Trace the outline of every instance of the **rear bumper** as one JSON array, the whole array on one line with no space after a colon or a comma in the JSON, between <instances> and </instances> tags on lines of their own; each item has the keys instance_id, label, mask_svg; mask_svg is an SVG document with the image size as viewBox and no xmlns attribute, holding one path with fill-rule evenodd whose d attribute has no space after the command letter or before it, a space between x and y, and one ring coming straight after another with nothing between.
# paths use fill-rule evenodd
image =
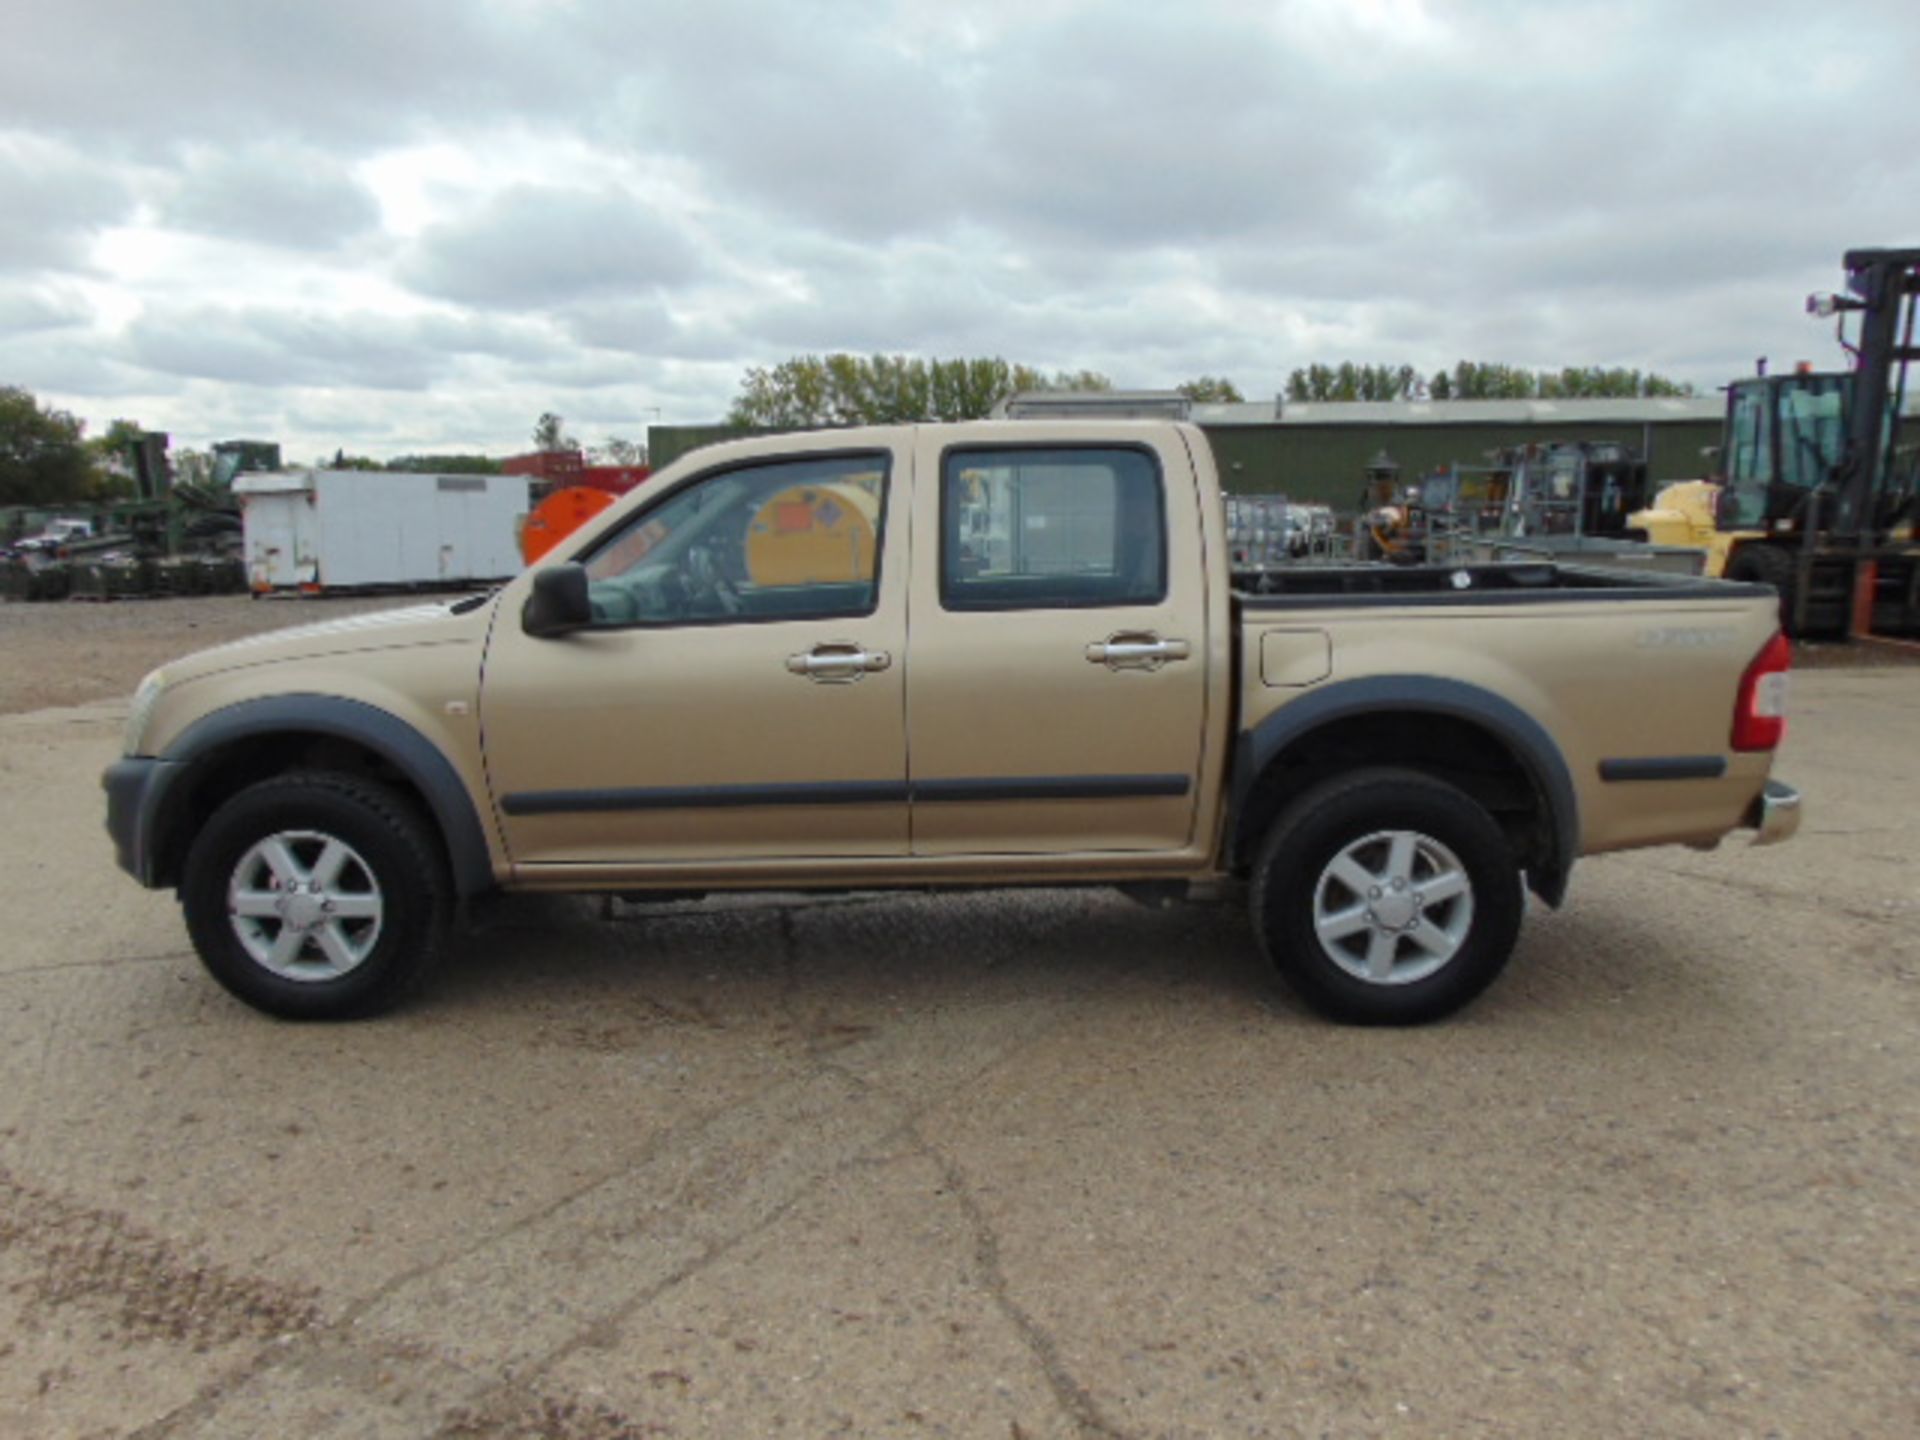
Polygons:
<instances>
[{"instance_id":1,"label":"rear bumper","mask_svg":"<svg viewBox=\"0 0 1920 1440\"><path fill-rule=\"evenodd\" d=\"M1755 799L1743 822L1743 827L1757 831L1751 843L1756 846L1779 843L1793 837L1800 825L1802 810L1801 795L1795 788L1781 781L1770 779L1765 782L1762 794Z\"/></svg>"},{"instance_id":2,"label":"rear bumper","mask_svg":"<svg viewBox=\"0 0 1920 1440\"><path fill-rule=\"evenodd\" d=\"M162 796L179 768L178 764L154 758L129 756L110 765L101 778L107 798L106 827L114 843L116 859L119 866L146 887L156 888L165 882L160 877L155 847Z\"/></svg>"}]
</instances>

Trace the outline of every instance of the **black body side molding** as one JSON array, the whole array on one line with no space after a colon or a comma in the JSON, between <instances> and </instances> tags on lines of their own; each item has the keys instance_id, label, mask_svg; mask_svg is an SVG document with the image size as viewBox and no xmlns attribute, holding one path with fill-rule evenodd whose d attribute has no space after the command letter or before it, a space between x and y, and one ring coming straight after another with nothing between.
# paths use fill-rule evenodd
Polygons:
<instances>
[{"instance_id":1,"label":"black body side molding","mask_svg":"<svg viewBox=\"0 0 1920 1440\"><path fill-rule=\"evenodd\" d=\"M962 778L903 781L879 780L533 791L509 794L500 801L503 812L517 816L575 813L601 813L671 809L713 809L755 807L1134 798L1187 795L1192 787L1188 776L1179 774L1144 774Z\"/></svg>"},{"instance_id":2,"label":"black body side molding","mask_svg":"<svg viewBox=\"0 0 1920 1440\"><path fill-rule=\"evenodd\" d=\"M1705 779L1718 779L1726 774L1728 763L1724 756L1706 755L1702 756L1666 756L1606 759L1599 762L1600 779L1608 783Z\"/></svg>"}]
</instances>

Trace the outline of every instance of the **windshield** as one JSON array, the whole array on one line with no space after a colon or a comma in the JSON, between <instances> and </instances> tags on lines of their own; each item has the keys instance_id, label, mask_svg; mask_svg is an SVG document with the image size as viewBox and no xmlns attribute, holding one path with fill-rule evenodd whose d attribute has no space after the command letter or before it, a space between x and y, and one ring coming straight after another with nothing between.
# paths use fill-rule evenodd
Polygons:
<instances>
[{"instance_id":1,"label":"windshield","mask_svg":"<svg viewBox=\"0 0 1920 1440\"><path fill-rule=\"evenodd\" d=\"M1771 411L1767 384L1763 381L1750 381L1731 386L1726 463L1728 479L1734 483L1749 481L1765 483L1772 479Z\"/></svg>"},{"instance_id":2,"label":"windshield","mask_svg":"<svg viewBox=\"0 0 1920 1440\"><path fill-rule=\"evenodd\" d=\"M1749 528L1764 523L1767 507L1767 491L1773 477L1771 391L1767 381L1759 379L1736 383L1730 388L1725 459L1727 486L1721 500L1720 524L1725 528Z\"/></svg>"},{"instance_id":3,"label":"windshield","mask_svg":"<svg viewBox=\"0 0 1920 1440\"><path fill-rule=\"evenodd\" d=\"M1846 402L1851 377L1840 375L1809 375L1781 388L1778 420L1780 440L1780 483L1808 490L1828 482L1841 461L1846 443Z\"/></svg>"}]
</instances>

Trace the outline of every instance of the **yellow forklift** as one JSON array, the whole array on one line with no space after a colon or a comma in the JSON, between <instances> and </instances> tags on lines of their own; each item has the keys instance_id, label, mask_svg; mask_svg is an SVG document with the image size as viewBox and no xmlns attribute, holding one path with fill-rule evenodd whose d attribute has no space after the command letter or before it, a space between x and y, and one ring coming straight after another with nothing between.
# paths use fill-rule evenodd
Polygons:
<instances>
[{"instance_id":1,"label":"yellow forklift","mask_svg":"<svg viewBox=\"0 0 1920 1440\"><path fill-rule=\"evenodd\" d=\"M1914 346L1916 300L1920 298L1920 249L1858 249L1845 254L1846 292L1809 299L1809 313L1837 319L1840 342L1854 360L1849 371L1758 375L1729 385L1719 476L1666 487L1649 508L1628 518L1629 533L1665 545L1690 545L1706 550L1705 574L1772 584L1781 595L1782 624L1790 635L1848 638L1857 633L1920 634L1920 546L1914 542L1920 483L1913 450L1901 447L1900 426L1908 362L1920 354ZM1856 340L1847 340L1847 317L1858 315Z\"/></svg>"}]
</instances>

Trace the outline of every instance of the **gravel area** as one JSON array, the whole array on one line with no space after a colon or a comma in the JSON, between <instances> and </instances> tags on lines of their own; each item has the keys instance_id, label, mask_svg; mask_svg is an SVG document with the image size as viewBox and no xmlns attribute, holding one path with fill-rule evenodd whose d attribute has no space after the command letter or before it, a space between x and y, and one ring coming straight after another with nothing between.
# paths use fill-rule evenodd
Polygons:
<instances>
[{"instance_id":1,"label":"gravel area","mask_svg":"<svg viewBox=\"0 0 1920 1440\"><path fill-rule=\"evenodd\" d=\"M147 671L181 654L272 630L417 602L414 597L374 597L275 599L257 601L247 595L103 602L0 603L0 715L128 697Z\"/></svg>"},{"instance_id":2,"label":"gravel area","mask_svg":"<svg viewBox=\"0 0 1920 1440\"><path fill-rule=\"evenodd\" d=\"M1806 792L1809 818L1791 845L1635 852L1583 860L1564 910L1532 909L1510 973L1452 1022L1398 1033L1314 1021L1269 975L1238 905L1147 910L1102 890L743 898L721 905L613 905L529 895L477 911L414 1004L364 1025L280 1025L228 999L192 956L174 899L119 874L101 824L100 772L118 753L117 706L0 716L0 1354L0 1436L501 1440L671 1436L1126 1437L1875 1437L1920 1434L1920 952L1909 759L1920 673L1887 669L1806 673L1779 772ZM233 632L211 622L100 657L133 673L172 648ZM135 628L168 610L53 608L44 621ZM246 603L199 602L174 616L249 618ZM264 622L340 609L257 605Z\"/></svg>"}]
</instances>

